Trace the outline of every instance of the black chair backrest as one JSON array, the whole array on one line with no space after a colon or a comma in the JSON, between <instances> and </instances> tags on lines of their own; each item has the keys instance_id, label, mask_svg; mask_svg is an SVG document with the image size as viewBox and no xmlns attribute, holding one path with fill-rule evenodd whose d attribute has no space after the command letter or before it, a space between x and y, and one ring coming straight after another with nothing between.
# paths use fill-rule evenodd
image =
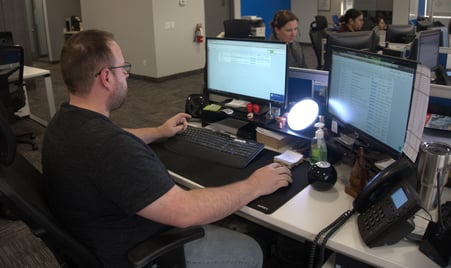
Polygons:
<instances>
[{"instance_id":1,"label":"black chair backrest","mask_svg":"<svg viewBox=\"0 0 451 268\"><path fill-rule=\"evenodd\" d=\"M12 32L8 31L1 31L0 34L0 46L9 45L14 45L13 35Z\"/></svg>"},{"instance_id":2,"label":"black chair backrest","mask_svg":"<svg viewBox=\"0 0 451 268\"><path fill-rule=\"evenodd\" d=\"M315 31L320 31L327 28L328 27L328 23L326 18L325 16L317 15L319 16L315 16L315 21L314 21L310 24L310 28Z\"/></svg>"},{"instance_id":3,"label":"black chair backrest","mask_svg":"<svg viewBox=\"0 0 451 268\"><path fill-rule=\"evenodd\" d=\"M3 119L0 123L0 136L1 140L0 153L1 157L0 172L0 202L20 219L27 224L33 234L42 239L47 246L51 250L62 267L101 267L101 265L94 255L80 243L67 233L59 224L50 211L46 202L43 175L27 160L22 155L18 154L14 157L16 144L11 130L8 124Z\"/></svg>"},{"instance_id":4,"label":"black chair backrest","mask_svg":"<svg viewBox=\"0 0 451 268\"><path fill-rule=\"evenodd\" d=\"M252 28L251 23L249 20L239 19L231 19L223 21L224 27L224 37L229 38L247 38L252 37Z\"/></svg>"},{"instance_id":5,"label":"black chair backrest","mask_svg":"<svg viewBox=\"0 0 451 268\"><path fill-rule=\"evenodd\" d=\"M322 40L326 38L327 38L327 34L326 29L328 25L327 20L324 16L315 16L315 21L314 21L310 24L310 28L309 35L317 60L317 69L321 69L323 68L322 59L322 44L323 44Z\"/></svg>"},{"instance_id":6,"label":"black chair backrest","mask_svg":"<svg viewBox=\"0 0 451 268\"><path fill-rule=\"evenodd\" d=\"M9 45L5 46L0 46L0 99L2 102L2 111L12 122L13 118L14 112L25 106L26 102L25 94L23 88L24 57L24 51L22 46L14 45Z\"/></svg>"}]
</instances>

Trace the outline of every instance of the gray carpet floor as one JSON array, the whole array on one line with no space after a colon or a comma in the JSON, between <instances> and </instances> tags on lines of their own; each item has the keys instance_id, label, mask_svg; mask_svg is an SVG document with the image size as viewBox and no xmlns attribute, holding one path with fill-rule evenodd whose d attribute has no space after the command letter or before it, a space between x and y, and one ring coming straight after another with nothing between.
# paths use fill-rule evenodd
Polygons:
<instances>
[{"instance_id":1,"label":"gray carpet floor","mask_svg":"<svg viewBox=\"0 0 451 268\"><path fill-rule=\"evenodd\" d=\"M168 117L184 110L186 97L192 93L199 93L203 85L203 73L200 72L173 78L159 82L151 82L133 78L133 74L128 81L129 90L126 101L122 107L112 113L111 117L114 122L123 127L135 127L156 126L164 122ZM35 238L21 221L13 221L0 217L0 267L59 267L52 254L39 239ZM35 115L46 120L50 118L43 79L37 79L27 83L28 96L31 112ZM60 74L59 64L51 64L43 62L33 62L35 67L49 69L51 74L56 106L59 107L61 103L67 100L68 96L67 91ZM35 134L37 144L41 146L42 138L46 128L30 119L21 119L12 126L16 134L31 131ZM18 151L23 155L41 171L40 150L33 151L29 145L23 144L18 144ZM304 48L307 64L314 68L316 64L316 59L313 50L310 45L305 45ZM280 263L272 267L281 267Z\"/></svg>"}]
</instances>

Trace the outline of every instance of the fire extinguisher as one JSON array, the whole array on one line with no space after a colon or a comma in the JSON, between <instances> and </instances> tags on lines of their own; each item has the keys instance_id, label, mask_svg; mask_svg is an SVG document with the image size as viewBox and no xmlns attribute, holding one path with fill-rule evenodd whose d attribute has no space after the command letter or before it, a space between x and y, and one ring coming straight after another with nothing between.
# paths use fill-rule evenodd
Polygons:
<instances>
[{"instance_id":1,"label":"fire extinguisher","mask_svg":"<svg viewBox=\"0 0 451 268\"><path fill-rule=\"evenodd\" d=\"M199 22L197 25L196 23L195 34L194 42L199 43L203 43L204 38L203 33L202 26Z\"/></svg>"}]
</instances>

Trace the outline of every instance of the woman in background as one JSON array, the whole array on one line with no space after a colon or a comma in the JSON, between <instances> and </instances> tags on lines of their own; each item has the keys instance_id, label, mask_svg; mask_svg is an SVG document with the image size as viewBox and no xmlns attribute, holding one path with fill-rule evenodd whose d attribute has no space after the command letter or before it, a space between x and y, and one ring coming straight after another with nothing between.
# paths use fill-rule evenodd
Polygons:
<instances>
[{"instance_id":1,"label":"woman in background","mask_svg":"<svg viewBox=\"0 0 451 268\"><path fill-rule=\"evenodd\" d=\"M387 24L385 22L383 17L381 16L376 16L375 20L374 21L374 26L373 30L377 32L381 31L385 31L387 28Z\"/></svg>"},{"instance_id":2,"label":"woman in background","mask_svg":"<svg viewBox=\"0 0 451 268\"><path fill-rule=\"evenodd\" d=\"M351 32L360 31L363 25L364 21L362 12L356 9L350 9L340 18L341 22L341 25L339 29L338 28L338 32Z\"/></svg>"},{"instance_id":3,"label":"woman in background","mask_svg":"<svg viewBox=\"0 0 451 268\"><path fill-rule=\"evenodd\" d=\"M281 10L276 12L270 24L272 29L272 32L269 40L275 40L284 42L288 44L288 57L287 61L288 66L293 67L298 67L307 68L304 55L303 50L299 42L297 42L298 24L299 20L295 14L288 10Z\"/></svg>"}]
</instances>

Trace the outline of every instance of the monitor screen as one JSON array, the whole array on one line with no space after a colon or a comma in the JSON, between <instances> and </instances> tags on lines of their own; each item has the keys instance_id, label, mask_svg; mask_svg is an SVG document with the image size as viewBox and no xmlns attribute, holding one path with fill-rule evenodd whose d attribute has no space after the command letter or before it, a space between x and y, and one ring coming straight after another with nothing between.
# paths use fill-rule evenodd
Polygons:
<instances>
[{"instance_id":1,"label":"monitor screen","mask_svg":"<svg viewBox=\"0 0 451 268\"><path fill-rule=\"evenodd\" d=\"M320 114L324 114L323 111L325 107L326 103L327 90L328 80L328 71L300 68L294 67L290 67L288 73L288 78L287 95L288 105L289 109L295 104L301 100L307 98L311 98L315 100L318 104L320 108Z\"/></svg>"},{"instance_id":2,"label":"monitor screen","mask_svg":"<svg viewBox=\"0 0 451 268\"><path fill-rule=\"evenodd\" d=\"M356 50L334 47L332 51L332 61L329 73L328 98L328 115L346 129L353 131L358 134L359 139L385 153L397 158L401 156L405 142L415 78L416 62L409 60Z\"/></svg>"},{"instance_id":3,"label":"monitor screen","mask_svg":"<svg viewBox=\"0 0 451 268\"><path fill-rule=\"evenodd\" d=\"M443 47L449 47L449 32L447 27L441 26L443 27L433 27L429 28L432 30L439 29L441 31L440 42L440 46Z\"/></svg>"},{"instance_id":4,"label":"monitor screen","mask_svg":"<svg viewBox=\"0 0 451 268\"><path fill-rule=\"evenodd\" d=\"M417 61L417 62L430 68L431 69L435 68L438 64L438 60L440 43L440 39L442 34L438 28L434 30L427 30L419 32L418 36L412 44L411 49L411 54L410 58Z\"/></svg>"},{"instance_id":5,"label":"monitor screen","mask_svg":"<svg viewBox=\"0 0 451 268\"><path fill-rule=\"evenodd\" d=\"M346 32L340 33L336 32L328 33L326 44L325 59L324 69L328 71L330 67L331 47L334 46L339 46L348 48L370 50L368 51L376 52L379 39L375 31L359 31L357 32Z\"/></svg>"},{"instance_id":6,"label":"monitor screen","mask_svg":"<svg viewBox=\"0 0 451 268\"><path fill-rule=\"evenodd\" d=\"M407 24L409 25L389 25L386 32L386 42L393 43L409 43L413 41L416 35L416 33L414 25Z\"/></svg>"},{"instance_id":7,"label":"monitor screen","mask_svg":"<svg viewBox=\"0 0 451 268\"><path fill-rule=\"evenodd\" d=\"M226 39L219 38L207 38L206 44L207 78L207 93L211 93L249 101L259 101L270 102L281 107L285 108L286 102L287 66L287 47L285 43L260 40Z\"/></svg>"}]
</instances>

